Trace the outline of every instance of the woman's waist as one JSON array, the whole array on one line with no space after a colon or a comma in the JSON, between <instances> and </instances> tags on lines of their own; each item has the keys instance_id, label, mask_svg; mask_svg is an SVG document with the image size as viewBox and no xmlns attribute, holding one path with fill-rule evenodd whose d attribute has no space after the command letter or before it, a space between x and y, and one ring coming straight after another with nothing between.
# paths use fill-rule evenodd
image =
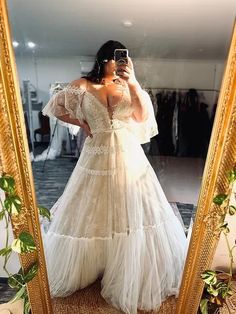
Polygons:
<instances>
[{"instance_id":1,"label":"woman's waist","mask_svg":"<svg viewBox=\"0 0 236 314\"><path fill-rule=\"evenodd\" d=\"M134 150L134 148L141 147L137 139L131 131L127 128L123 126L118 128L118 127L99 129L92 131L92 136L86 138L84 145L84 150L87 152L98 151L104 151L107 153L118 151L126 151L130 149Z\"/></svg>"},{"instance_id":2,"label":"woman's waist","mask_svg":"<svg viewBox=\"0 0 236 314\"><path fill-rule=\"evenodd\" d=\"M91 134L94 135L104 133L110 133L118 131L125 129L125 127L113 127L111 128L103 128L95 129L91 130Z\"/></svg>"},{"instance_id":3,"label":"woman's waist","mask_svg":"<svg viewBox=\"0 0 236 314\"><path fill-rule=\"evenodd\" d=\"M114 120L110 120L109 123L105 123L101 125L94 125L91 129L91 133L94 134L105 133L109 133L117 131L124 129L126 129L128 126L128 121L124 121L116 119L112 119Z\"/></svg>"}]
</instances>

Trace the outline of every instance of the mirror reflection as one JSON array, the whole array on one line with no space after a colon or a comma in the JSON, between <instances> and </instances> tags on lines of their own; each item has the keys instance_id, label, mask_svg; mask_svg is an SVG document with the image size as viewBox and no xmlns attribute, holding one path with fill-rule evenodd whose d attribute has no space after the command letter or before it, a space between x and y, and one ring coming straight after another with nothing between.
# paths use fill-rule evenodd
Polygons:
<instances>
[{"instance_id":1,"label":"mirror reflection","mask_svg":"<svg viewBox=\"0 0 236 314\"><path fill-rule=\"evenodd\" d=\"M211 2L181 1L176 4L159 1L142 1L139 5L134 1L108 7L106 1L101 1L95 12L91 13L91 3L70 1L60 6L54 1L35 3L10 0L9 5L9 14L18 71L28 139L34 175L38 203L50 209L52 214L51 223L42 222L42 228L49 280L52 297L65 297L73 295L76 301L80 298L79 290L96 282L102 285L96 288L108 304L125 313L136 313L137 309L146 310L158 309L169 296L177 296L193 221L219 93L234 17L233 2L227 1L223 6L220 1Z\"/></svg>"}]
</instances>

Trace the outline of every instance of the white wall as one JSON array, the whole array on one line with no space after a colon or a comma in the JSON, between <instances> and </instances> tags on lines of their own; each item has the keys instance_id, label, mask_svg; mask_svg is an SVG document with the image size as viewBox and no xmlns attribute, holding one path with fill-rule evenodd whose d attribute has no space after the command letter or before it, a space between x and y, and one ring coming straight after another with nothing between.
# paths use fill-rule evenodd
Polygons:
<instances>
[{"instance_id":1,"label":"white wall","mask_svg":"<svg viewBox=\"0 0 236 314\"><path fill-rule=\"evenodd\" d=\"M79 77L81 72L80 65L81 58L77 57L59 58L37 58L35 63L33 58L17 58L16 59L19 78L21 82L24 80L30 80L34 86L38 87L38 91L39 97L44 103L48 101L49 97L49 92L50 84L56 82L54 81L68 82Z\"/></svg>"}]
</instances>

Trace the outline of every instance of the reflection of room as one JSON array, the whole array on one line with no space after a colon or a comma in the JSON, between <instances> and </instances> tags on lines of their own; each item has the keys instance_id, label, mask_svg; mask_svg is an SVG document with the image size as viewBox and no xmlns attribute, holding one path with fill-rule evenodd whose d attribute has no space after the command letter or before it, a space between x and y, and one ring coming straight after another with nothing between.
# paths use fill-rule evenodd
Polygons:
<instances>
[{"instance_id":1,"label":"reflection of room","mask_svg":"<svg viewBox=\"0 0 236 314\"><path fill-rule=\"evenodd\" d=\"M199 98L199 103L203 102L208 105L207 110L208 116L210 121L212 115L214 106L217 100L224 65L224 61L214 60L184 60L149 59L144 59L134 58L134 62L136 70L136 75L140 82L148 91L152 93L155 107L155 112L157 112L157 98L160 93L167 97L175 91L177 95L181 94L183 101L190 88L194 88ZM37 57L39 87L38 94L44 106L49 99L49 90L52 83L59 82L68 82L83 75L92 65L91 57L82 56L49 58ZM161 167L162 176L159 178L169 183L164 185L166 194L170 196L170 201L179 201L186 203L196 204L202 169L201 159L206 156L190 156L183 154L178 156L183 157L183 166L187 157L191 157L188 163L192 165L181 173L181 177L186 174L186 182L189 182L188 174L191 169L199 169L199 164L201 164L199 172L191 177L193 192L184 193L184 185L179 193L179 184L175 194L173 191L173 185L168 184L172 182L176 182L176 178L171 179L172 171L165 172L166 167L162 166L166 164L168 169L174 168L177 161L178 165L181 161L177 158L173 158L179 155L174 152L170 154L166 153L161 155L174 156L165 161L165 157L162 157L162 164L158 165L159 154L156 142L153 139L150 151L155 167ZM29 57L17 57L17 64L20 78L23 80L30 77L30 83L35 84L34 76L34 67ZM35 123L34 125L35 129L41 127ZM196 158L196 167L193 165ZM202 127L199 126L199 132ZM169 130L170 134L174 132Z\"/></svg>"},{"instance_id":2,"label":"reflection of room","mask_svg":"<svg viewBox=\"0 0 236 314\"><path fill-rule=\"evenodd\" d=\"M67 83L87 73L92 67L94 53L103 42L111 38L120 40L127 46L134 63L137 78L141 84L149 93L152 98L160 135L151 140L151 144L143 146L153 166L163 187L169 201L173 203L190 204L192 208L196 206L215 108L221 83L226 55L233 17L231 6L227 4L223 11L220 4L206 6L205 2L177 4L158 3L159 11L168 21L158 18L154 10L141 1L137 12L131 8L136 8L136 2L130 3L130 20L125 17L122 8L116 8L116 17L110 17L110 8L101 4L97 9L96 14L108 15L103 25L94 18L95 27L87 23L83 17L88 15L86 6L77 11L71 6L65 6L66 15L61 20L66 19L67 29L60 20L61 12L46 3L31 12L41 11L41 16L35 15L35 26L27 27L19 20L31 20L27 12L21 10L13 0L10 4L10 18L12 22L14 39L20 44L15 48L17 65L21 86L25 80L29 80L31 86L36 86L38 102L45 106L49 99L51 87L55 84ZM77 158L83 141L83 136L76 138L54 120L50 119L51 142L47 151L50 136L40 136L44 129L38 107L33 113L33 131L37 130L35 141L34 171L39 174L45 165L43 178L38 178L38 182L42 182L46 178L51 183L54 179L49 178L48 166L58 169L57 161L63 169L71 170L71 157ZM34 57L23 48L26 38L36 42ZM51 24L40 18L50 11L53 17L56 12L58 18ZM51 206L63 190L54 188L50 203L45 205ZM211 28L218 19L228 21L224 26L214 25L220 29ZM43 160L57 157L52 163L47 160L46 165L37 164L36 160ZM20 34L17 27L18 23L23 28ZM29 9L33 5L28 3Z\"/></svg>"},{"instance_id":3,"label":"reflection of room","mask_svg":"<svg viewBox=\"0 0 236 314\"><path fill-rule=\"evenodd\" d=\"M137 77L142 86L147 90L153 101L154 110L159 129L159 135L152 139L151 143L142 146L156 173L167 198L176 214L181 213L187 230L189 226L190 219L194 217L194 213L197 202L216 104L219 93L224 67L225 56L222 52L227 44L221 45L217 37L229 38L215 30L216 35L212 40L213 45L208 45L209 33L199 46L200 33L204 37L204 29L211 29L214 22L219 20L219 10L212 10L212 15L208 16L207 6L184 4L179 12L184 23L176 23L175 16L178 16L177 7L173 3L174 11L172 16L172 4L160 11L168 13L165 17L165 27L157 26L155 36L148 34L150 23L145 22L138 25L138 20L133 19L139 28L138 34L150 39L143 38L142 54L138 52L141 43L135 44L130 42L131 37L135 38L132 23L130 29L116 34L114 39L122 40L130 49L130 55L134 62ZM73 36L75 30L79 32L82 28L74 24L74 29L68 20L80 21L79 14L74 8L75 16L70 12L71 6L63 10L63 5L54 7L56 18L51 20L49 26L45 20L43 11L48 11L46 16L50 15L50 11L45 1L41 3L42 11L31 10L30 2L24 10L29 16L25 19L20 15L19 7L17 12L10 11L10 18L13 22L13 35L19 42L15 44L16 60L22 94L29 145L32 155L32 163L38 204L51 208L63 192L68 179L75 166L82 147L83 136L59 124L57 119L53 119L42 116L41 111L53 94L62 88L69 82L87 73L93 65L93 54L104 40L105 32L96 30L97 35L104 34L103 39L88 36L92 30L83 29L90 42L94 42L94 47L85 47L88 43ZM33 54L20 49L27 37L37 43ZM35 32L28 32L33 26L28 23L27 27L21 30L22 36L15 30L24 25L23 20L34 20ZM149 54L151 49L150 40L154 45L162 47L157 54L158 49ZM83 53L76 52L77 47L84 46ZM62 50L66 47L73 46L72 52ZM165 36L166 25L171 32ZM147 26L145 36L140 31ZM193 16L202 23L195 24ZM160 14L156 11L155 15L160 21ZM34 13L40 16L40 25ZM181 46L187 50L181 55ZM205 15L209 22L204 26ZM197 6L200 14L196 18ZM59 10L63 11L63 22ZM129 31L131 36L124 37ZM145 11L141 15L146 19ZM66 28L62 25L65 21ZM10 4L18 2L14 0ZM173 24L169 23L172 18ZM94 27L93 21L90 26ZM190 45L196 42L195 46ZM213 15L218 12L213 19ZM22 24L17 24L21 20ZM110 35L105 40L110 39Z\"/></svg>"}]
</instances>

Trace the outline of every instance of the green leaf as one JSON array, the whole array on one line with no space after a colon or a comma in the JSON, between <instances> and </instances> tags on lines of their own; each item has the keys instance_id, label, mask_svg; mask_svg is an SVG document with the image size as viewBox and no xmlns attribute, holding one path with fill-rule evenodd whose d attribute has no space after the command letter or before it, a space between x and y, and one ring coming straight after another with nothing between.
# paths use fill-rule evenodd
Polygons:
<instances>
[{"instance_id":1,"label":"green leaf","mask_svg":"<svg viewBox=\"0 0 236 314\"><path fill-rule=\"evenodd\" d=\"M202 299L200 303L200 309L202 314L208 314L208 304L209 300L207 299Z\"/></svg>"},{"instance_id":2,"label":"green leaf","mask_svg":"<svg viewBox=\"0 0 236 314\"><path fill-rule=\"evenodd\" d=\"M229 213L230 215L234 215L236 212L236 207L232 205L230 205L229 208Z\"/></svg>"},{"instance_id":3,"label":"green leaf","mask_svg":"<svg viewBox=\"0 0 236 314\"><path fill-rule=\"evenodd\" d=\"M222 205L225 200L227 199L228 195L224 194L218 194L215 198L214 196L213 202L218 205Z\"/></svg>"},{"instance_id":4,"label":"green leaf","mask_svg":"<svg viewBox=\"0 0 236 314\"><path fill-rule=\"evenodd\" d=\"M12 251L12 249L9 245L9 247L4 248L0 250L0 256L5 256L9 255Z\"/></svg>"},{"instance_id":5,"label":"green leaf","mask_svg":"<svg viewBox=\"0 0 236 314\"><path fill-rule=\"evenodd\" d=\"M29 300L25 300L24 305L24 314L29 314L31 309L30 303Z\"/></svg>"},{"instance_id":6,"label":"green leaf","mask_svg":"<svg viewBox=\"0 0 236 314\"><path fill-rule=\"evenodd\" d=\"M219 226L219 228L223 233L227 234L231 231L230 230L228 226L228 223L227 222L223 223L223 224Z\"/></svg>"},{"instance_id":7,"label":"green leaf","mask_svg":"<svg viewBox=\"0 0 236 314\"><path fill-rule=\"evenodd\" d=\"M202 275L201 273L201 277L206 284L209 285L213 285L217 283L217 281L216 272L210 270L206 270Z\"/></svg>"},{"instance_id":8,"label":"green leaf","mask_svg":"<svg viewBox=\"0 0 236 314\"><path fill-rule=\"evenodd\" d=\"M205 270L201 275L202 279L204 276L210 276L208 275L215 276L216 276L216 272L211 270Z\"/></svg>"},{"instance_id":9,"label":"green leaf","mask_svg":"<svg viewBox=\"0 0 236 314\"><path fill-rule=\"evenodd\" d=\"M226 282L220 281L218 283L217 281L216 288L218 290L226 290L224 289L228 290L228 284Z\"/></svg>"},{"instance_id":10,"label":"green leaf","mask_svg":"<svg viewBox=\"0 0 236 314\"><path fill-rule=\"evenodd\" d=\"M18 273L13 275L8 278L8 284L11 288L15 289L19 289L18 290L23 286L25 285L25 281L22 274L21 274Z\"/></svg>"},{"instance_id":11,"label":"green leaf","mask_svg":"<svg viewBox=\"0 0 236 314\"><path fill-rule=\"evenodd\" d=\"M207 287L207 292L208 290L209 294L213 295L214 297L218 296L218 292L219 293L217 289L216 289L211 285Z\"/></svg>"},{"instance_id":12,"label":"green leaf","mask_svg":"<svg viewBox=\"0 0 236 314\"><path fill-rule=\"evenodd\" d=\"M22 286L20 289L13 298L13 299L10 300L10 303L13 303L20 299L21 299L24 294L26 290L26 286Z\"/></svg>"},{"instance_id":13,"label":"green leaf","mask_svg":"<svg viewBox=\"0 0 236 314\"><path fill-rule=\"evenodd\" d=\"M14 192L15 188L15 182L14 178L8 175L3 175L5 176L0 177L0 188L4 191L10 194L12 194Z\"/></svg>"},{"instance_id":14,"label":"green leaf","mask_svg":"<svg viewBox=\"0 0 236 314\"><path fill-rule=\"evenodd\" d=\"M33 252L36 248L34 240L31 234L27 232L21 232L19 236L19 238L24 245L30 248L32 248L32 250Z\"/></svg>"},{"instance_id":15,"label":"green leaf","mask_svg":"<svg viewBox=\"0 0 236 314\"><path fill-rule=\"evenodd\" d=\"M38 271L38 263L36 262L28 271L25 275L24 278L25 283L27 283L33 279L36 275Z\"/></svg>"},{"instance_id":16,"label":"green leaf","mask_svg":"<svg viewBox=\"0 0 236 314\"><path fill-rule=\"evenodd\" d=\"M4 205L7 211L11 214L18 214L20 212L22 205L21 201L19 197L15 195L11 195L13 196L8 196L4 201Z\"/></svg>"},{"instance_id":17,"label":"green leaf","mask_svg":"<svg viewBox=\"0 0 236 314\"><path fill-rule=\"evenodd\" d=\"M233 183L236 179L236 169L234 169L230 171L228 175L228 177L229 183Z\"/></svg>"},{"instance_id":18,"label":"green leaf","mask_svg":"<svg viewBox=\"0 0 236 314\"><path fill-rule=\"evenodd\" d=\"M3 210L1 211L0 212L0 221L3 220L3 219L5 215L5 211Z\"/></svg>"},{"instance_id":19,"label":"green leaf","mask_svg":"<svg viewBox=\"0 0 236 314\"><path fill-rule=\"evenodd\" d=\"M38 207L39 211L39 213L42 217L46 217L50 222L51 215L50 211L46 208L41 206Z\"/></svg>"},{"instance_id":20,"label":"green leaf","mask_svg":"<svg viewBox=\"0 0 236 314\"><path fill-rule=\"evenodd\" d=\"M19 236L19 238L13 241L11 246L12 250L20 254L32 252L36 250L36 248L35 243L33 238L30 234L26 232L22 232Z\"/></svg>"},{"instance_id":21,"label":"green leaf","mask_svg":"<svg viewBox=\"0 0 236 314\"><path fill-rule=\"evenodd\" d=\"M224 289L221 293L222 298L225 299L230 296L234 294L234 292L232 290L228 289Z\"/></svg>"}]
</instances>

